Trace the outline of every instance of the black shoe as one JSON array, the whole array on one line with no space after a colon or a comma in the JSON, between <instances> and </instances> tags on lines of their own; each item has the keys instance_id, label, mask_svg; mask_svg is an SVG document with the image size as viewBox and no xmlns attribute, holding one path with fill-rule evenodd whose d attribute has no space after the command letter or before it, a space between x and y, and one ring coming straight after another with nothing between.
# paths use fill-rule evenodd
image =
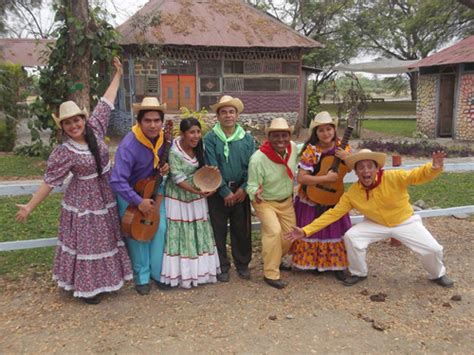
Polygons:
<instances>
[{"instance_id":1,"label":"black shoe","mask_svg":"<svg viewBox=\"0 0 474 355\"><path fill-rule=\"evenodd\" d=\"M292 268L291 264L285 262L281 262L279 268L282 271L292 271Z\"/></svg>"},{"instance_id":2,"label":"black shoe","mask_svg":"<svg viewBox=\"0 0 474 355\"><path fill-rule=\"evenodd\" d=\"M442 276L442 277L435 279L431 280L434 282L443 287L447 288L451 288L454 286L454 282L448 277L445 275Z\"/></svg>"},{"instance_id":3,"label":"black shoe","mask_svg":"<svg viewBox=\"0 0 474 355\"><path fill-rule=\"evenodd\" d=\"M343 284L346 286L352 286L361 281L365 280L368 277L362 277L354 275L348 277L343 280Z\"/></svg>"},{"instance_id":4,"label":"black shoe","mask_svg":"<svg viewBox=\"0 0 474 355\"><path fill-rule=\"evenodd\" d=\"M229 273L227 272L221 272L221 273L216 275L217 280L221 282L229 282L230 278Z\"/></svg>"},{"instance_id":5,"label":"black shoe","mask_svg":"<svg viewBox=\"0 0 474 355\"><path fill-rule=\"evenodd\" d=\"M288 284L288 283L283 281L280 279L275 280L269 279L265 277L264 276L264 281L269 285L277 289L281 289L285 288Z\"/></svg>"},{"instance_id":6,"label":"black shoe","mask_svg":"<svg viewBox=\"0 0 474 355\"><path fill-rule=\"evenodd\" d=\"M167 291L172 289L171 285L157 281L155 280L158 290L159 289L163 291Z\"/></svg>"},{"instance_id":7,"label":"black shoe","mask_svg":"<svg viewBox=\"0 0 474 355\"><path fill-rule=\"evenodd\" d=\"M243 269L241 270L237 270L238 276L243 279L245 279L247 280L251 278L250 271L249 269Z\"/></svg>"},{"instance_id":8,"label":"black shoe","mask_svg":"<svg viewBox=\"0 0 474 355\"><path fill-rule=\"evenodd\" d=\"M88 304L93 304L93 305L98 304L102 301L101 300L99 296L99 295L97 295L92 297L86 298L82 298L83 301Z\"/></svg>"},{"instance_id":9,"label":"black shoe","mask_svg":"<svg viewBox=\"0 0 474 355\"><path fill-rule=\"evenodd\" d=\"M336 270L334 273L335 278L340 281L344 281L347 277L344 271L345 270Z\"/></svg>"},{"instance_id":10,"label":"black shoe","mask_svg":"<svg viewBox=\"0 0 474 355\"><path fill-rule=\"evenodd\" d=\"M149 284L144 284L140 285L135 285L135 288L138 294L143 295L141 296L148 295L150 292L151 288Z\"/></svg>"}]
</instances>

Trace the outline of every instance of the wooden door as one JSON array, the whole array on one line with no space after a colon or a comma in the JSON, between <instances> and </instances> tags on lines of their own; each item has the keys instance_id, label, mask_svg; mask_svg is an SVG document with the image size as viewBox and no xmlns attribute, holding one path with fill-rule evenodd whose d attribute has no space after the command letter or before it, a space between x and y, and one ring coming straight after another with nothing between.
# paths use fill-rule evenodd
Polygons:
<instances>
[{"instance_id":1,"label":"wooden door","mask_svg":"<svg viewBox=\"0 0 474 355\"><path fill-rule=\"evenodd\" d=\"M443 137L452 137L453 121L453 108L454 102L455 80L455 75L441 75L440 78L439 111L438 112L438 136Z\"/></svg>"},{"instance_id":2,"label":"wooden door","mask_svg":"<svg viewBox=\"0 0 474 355\"><path fill-rule=\"evenodd\" d=\"M161 83L162 101L167 104L167 111L179 111L179 92L178 90L179 76L175 74L161 74Z\"/></svg>"},{"instance_id":3,"label":"wooden door","mask_svg":"<svg viewBox=\"0 0 474 355\"><path fill-rule=\"evenodd\" d=\"M196 110L196 79L195 75L179 75L179 103L180 107L186 107L191 110Z\"/></svg>"}]
</instances>

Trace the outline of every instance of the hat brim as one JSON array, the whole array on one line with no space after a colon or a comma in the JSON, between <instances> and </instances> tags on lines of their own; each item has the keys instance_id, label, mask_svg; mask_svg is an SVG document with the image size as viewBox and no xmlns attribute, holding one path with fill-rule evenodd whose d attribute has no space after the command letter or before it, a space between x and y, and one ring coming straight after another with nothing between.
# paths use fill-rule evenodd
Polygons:
<instances>
[{"instance_id":1,"label":"hat brim","mask_svg":"<svg viewBox=\"0 0 474 355\"><path fill-rule=\"evenodd\" d=\"M166 113L167 105L166 103L156 106L157 105L145 106L140 105L142 104L136 103L134 104L133 105L133 110L135 114L137 114L141 111L149 110L152 111L160 111L164 113Z\"/></svg>"},{"instance_id":2,"label":"hat brim","mask_svg":"<svg viewBox=\"0 0 474 355\"><path fill-rule=\"evenodd\" d=\"M314 119L310 124L309 129L310 131L317 127L327 124L333 125L335 129L337 129L338 123L338 122L337 118L330 122L314 122Z\"/></svg>"},{"instance_id":3,"label":"hat brim","mask_svg":"<svg viewBox=\"0 0 474 355\"><path fill-rule=\"evenodd\" d=\"M218 110L223 107L227 106L231 106L236 108L236 109L239 114L243 111L243 104L241 100L237 98L233 98L233 99L228 101L222 102L217 103L213 105L210 105L210 107L213 111L217 113Z\"/></svg>"},{"instance_id":4,"label":"hat brim","mask_svg":"<svg viewBox=\"0 0 474 355\"><path fill-rule=\"evenodd\" d=\"M352 155L345 159L345 163L347 167L351 170L353 170L357 162L364 160L372 160L376 162L378 166L378 168L382 168L385 164L386 160L386 155L385 153L373 152L365 152L361 153L356 153Z\"/></svg>"}]
</instances>

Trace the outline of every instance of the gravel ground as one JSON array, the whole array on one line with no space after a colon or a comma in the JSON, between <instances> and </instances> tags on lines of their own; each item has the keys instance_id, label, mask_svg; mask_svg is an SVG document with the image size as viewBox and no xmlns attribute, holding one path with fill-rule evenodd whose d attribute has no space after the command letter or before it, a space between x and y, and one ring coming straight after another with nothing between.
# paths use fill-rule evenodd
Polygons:
<instances>
[{"instance_id":1,"label":"gravel ground","mask_svg":"<svg viewBox=\"0 0 474 355\"><path fill-rule=\"evenodd\" d=\"M68 293L58 290L50 278L50 274L31 271L19 282L0 278L0 353L40 352L95 353L146 353L155 352L176 353L195 352L218 353L310 353L318 352L369 353L471 353L474 341L473 280L472 261L474 218L460 220L447 218L425 219L426 225L445 248L445 258L449 275L457 282L453 289L444 289L428 281L416 256L405 247L393 247L387 242L375 243L368 251L369 279L353 287L344 287L330 274L316 275L304 272L285 272L282 277L291 283L286 289L278 291L265 285L262 279L262 264L259 250L255 250L250 281L241 280L232 272L230 283L203 286L190 290L160 291L154 287L150 296L143 297L136 294L130 283L119 292L105 296L100 305L92 306L73 299ZM369 297L377 294L385 302L373 302Z\"/></svg>"}]
</instances>

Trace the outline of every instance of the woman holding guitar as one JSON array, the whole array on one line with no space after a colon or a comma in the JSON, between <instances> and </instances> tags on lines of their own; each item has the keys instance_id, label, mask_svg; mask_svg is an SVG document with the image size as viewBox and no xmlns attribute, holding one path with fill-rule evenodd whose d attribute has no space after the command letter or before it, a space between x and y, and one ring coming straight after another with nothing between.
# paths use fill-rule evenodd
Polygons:
<instances>
[{"instance_id":1,"label":"woman holding guitar","mask_svg":"<svg viewBox=\"0 0 474 355\"><path fill-rule=\"evenodd\" d=\"M132 277L130 261L123 241L121 237L119 220L115 198L109 186L110 164L107 146L104 141L110 115L120 83L122 72L122 64L118 58L114 58L113 64L116 72L109 86L89 118L86 109L81 109L72 101L61 103L58 116L52 115L63 136L63 143L54 149L48 159L44 180L38 190L26 205L16 205L20 209L16 215L17 221L24 222L32 211L47 197L54 187L61 186L70 173L72 176L63 198L59 223L58 242L53 269L53 278L61 288L73 292L74 297L82 298L86 303L95 304L100 302L99 294L118 290L123 286L124 281Z\"/></svg>"},{"instance_id":2,"label":"woman holding guitar","mask_svg":"<svg viewBox=\"0 0 474 355\"><path fill-rule=\"evenodd\" d=\"M343 163L335 171L331 170L335 158L339 158L343 162L349 155L352 149L347 145L344 150L340 148L342 141L336 136L337 121L331 117L329 113L324 111L315 116L310 126L311 136L305 144L303 150L301 160L298 166L298 173L297 180L300 185L299 190L294 202L297 222L297 226L304 226L335 205L344 191L342 179L347 171ZM291 249L293 266L303 270L313 270L317 272L330 271L335 271L335 275L338 279L343 280L343 272L347 267L347 257L342 237L351 226L349 216L345 215L344 217L322 230L308 237L294 242ZM344 135L347 140L350 133Z\"/></svg>"},{"instance_id":3,"label":"woman holding guitar","mask_svg":"<svg viewBox=\"0 0 474 355\"><path fill-rule=\"evenodd\" d=\"M210 222L206 197L211 195L216 191L208 192L201 191L193 184L193 176L197 169L204 165L204 151L201 133L201 126L197 118L186 118L180 122L180 136L174 140L169 157L170 171L170 178L166 181L165 196L167 223L166 243L162 268L161 282L173 287L178 286L185 288L191 288L206 283L215 283L220 272L220 265L212 228Z\"/></svg>"}]
</instances>

